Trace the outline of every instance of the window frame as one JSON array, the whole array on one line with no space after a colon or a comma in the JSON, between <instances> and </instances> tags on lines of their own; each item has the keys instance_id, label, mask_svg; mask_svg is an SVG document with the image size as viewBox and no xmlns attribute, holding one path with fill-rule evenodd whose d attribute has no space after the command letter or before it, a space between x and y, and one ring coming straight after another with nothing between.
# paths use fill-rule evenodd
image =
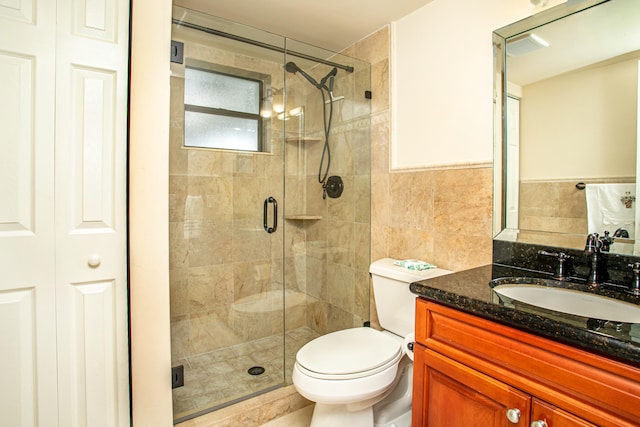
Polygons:
<instances>
[{"instance_id":1,"label":"window frame","mask_svg":"<svg viewBox=\"0 0 640 427\"><path fill-rule=\"evenodd\" d=\"M186 103L183 95L183 102L184 106L183 117L187 111L215 116L233 117L242 119L255 120L257 124L257 146L255 150L249 149L230 148L226 147L188 145L186 137L183 137L183 146L186 148L193 148L222 150L235 152L266 153L267 148L264 143L267 130L264 126L264 117L261 115L264 102L270 87L270 76L255 72L221 65L194 60L187 59L185 62L185 72L187 68L200 71L229 77L235 79L249 81L258 83L259 90L258 109L257 113L250 113L234 110L230 110L222 108L215 108ZM186 119L184 122L184 132L186 135ZM186 76L184 83L186 87Z\"/></svg>"}]
</instances>

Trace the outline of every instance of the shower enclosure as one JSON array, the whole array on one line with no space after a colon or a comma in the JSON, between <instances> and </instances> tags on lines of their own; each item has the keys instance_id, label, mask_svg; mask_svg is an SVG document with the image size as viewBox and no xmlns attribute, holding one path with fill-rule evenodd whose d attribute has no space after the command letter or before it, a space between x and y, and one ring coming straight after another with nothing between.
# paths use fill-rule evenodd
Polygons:
<instances>
[{"instance_id":1,"label":"shower enclosure","mask_svg":"<svg viewBox=\"0 0 640 427\"><path fill-rule=\"evenodd\" d=\"M187 9L174 7L172 38L175 42L171 81L170 202L169 214L172 366L184 369L184 386L173 389L174 421L179 422L291 383L291 371L297 350L309 340L332 331L361 325L369 319L370 215L370 65L352 58Z\"/></svg>"}]
</instances>

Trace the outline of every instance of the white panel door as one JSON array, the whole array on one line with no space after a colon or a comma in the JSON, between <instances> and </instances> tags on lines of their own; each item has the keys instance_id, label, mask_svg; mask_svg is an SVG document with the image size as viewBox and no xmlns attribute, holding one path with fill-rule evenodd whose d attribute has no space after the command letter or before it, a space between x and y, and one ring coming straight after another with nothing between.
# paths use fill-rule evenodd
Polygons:
<instances>
[{"instance_id":1,"label":"white panel door","mask_svg":"<svg viewBox=\"0 0 640 427\"><path fill-rule=\"evenodd\" d=\"M128 64L128 2L117 0L0 0L0 365L4 370L0 388L0 426L129 426L128 351L126 257L126 136Z\"/></svg>"},{"instance_id":2,"label":"white panel door","mask_svg":"<svg viewBox=\"0 0 640 427\"><path fill-rule=\"evenodd\" d=\"M0 0L0 363L4 371L0 385L0 424L8 426L56 426L58 417L57 405L54 228L54 181L55 37L55 2L42 0Z\"/></svg>"},{"instance_id":3,"label":"white panel door","mask_svg":"<svg viewBox=\"0 0 640 427\"><path fill-rule=\"evenodd\" d=\"M126 249L126 148L128 60L128 2L119 0L58 0L58 17L56 85L56 163L55 167L56 269L58 328L60 426L123 426L129 424L129 405Z\"/></svg>"}]
</instances>

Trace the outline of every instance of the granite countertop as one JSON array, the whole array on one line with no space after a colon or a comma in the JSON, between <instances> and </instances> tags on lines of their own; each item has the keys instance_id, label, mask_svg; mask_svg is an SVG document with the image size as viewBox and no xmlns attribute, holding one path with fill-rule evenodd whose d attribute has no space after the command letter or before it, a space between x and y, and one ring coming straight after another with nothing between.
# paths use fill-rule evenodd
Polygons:
<instances>
[{"instance_id":1,"label":"granite countertop","mask_svg":"<svg viewBox=\"0 0 640 427\"><path fill-rule=\"evenodd\" d=\"M640 324L594 322L593 319L556 312L517 302L505 306L493 291L489 283L493 278L508 277L518 277L518 272L511 272L501 266L489 265L413 283L409 286L412 292L426 299L446 305L469 313L596 353L636 366L640 366ZM610 297L617 297L639 305L639 299L614 290L603 289L601 293ZM582 285L568 284L568 287L578 288Z\"/></svg>"}]
</instances>

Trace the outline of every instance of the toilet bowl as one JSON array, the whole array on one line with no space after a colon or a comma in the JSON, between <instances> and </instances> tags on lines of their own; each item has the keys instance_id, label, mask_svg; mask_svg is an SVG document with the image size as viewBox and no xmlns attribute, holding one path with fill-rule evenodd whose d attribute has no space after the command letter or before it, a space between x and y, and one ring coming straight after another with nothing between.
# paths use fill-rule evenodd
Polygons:
<instances>
[{"instance_id":1,"label":"toilet bowl","mask_svg":"<svg viewBox=\"0 0 640 427\"><path fill-rule=\"evenodd\" d=\"M312 427L329 426L368 427L381 426L409 427L411 420L412 361L408 357L409 352L404 344L405 338L412 336L415 313L415 296L409 291L409 283L450 273L446 270L436 269L421 271L413 271L394 265L394 259L386 258L373 263L370 269L380 325L386 330L380 331L366 327L347 329L330 333L309 342L298 351L292 377L294 385L301 395L316 403L311 422Z\"/></svg>"},{"instance_id":2,"label":"toilet bowl","mask_svg":"<svg viewBox=\"0 0 640 427\"><path fill-rule=\"evenodd\" d=\"M319 337L301 348L297 355L293 374L297 389L305 397L317 403L347 405L376 397L382 393L395 379L399 361L403 354L399 341L373 329L363 327L339 331Z\"/></svg>"}]
</instances>

